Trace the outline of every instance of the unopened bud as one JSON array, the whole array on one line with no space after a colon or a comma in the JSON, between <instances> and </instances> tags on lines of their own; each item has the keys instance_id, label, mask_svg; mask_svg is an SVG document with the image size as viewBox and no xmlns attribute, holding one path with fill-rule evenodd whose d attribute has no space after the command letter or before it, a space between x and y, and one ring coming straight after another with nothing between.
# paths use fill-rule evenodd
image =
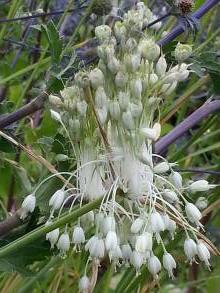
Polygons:
<instances>
[{"instance_id":1,"label":"unopened bud","mask_svg":"<svg viewBox=\"0 0 220 293\"><path fill-rule=\"evenodd\" d=\"M175 58L178 62L181 62L190 57L192 53L192 47L191 45L178 43L176 47L174 52Z\"/></svg>"}]
</instances>

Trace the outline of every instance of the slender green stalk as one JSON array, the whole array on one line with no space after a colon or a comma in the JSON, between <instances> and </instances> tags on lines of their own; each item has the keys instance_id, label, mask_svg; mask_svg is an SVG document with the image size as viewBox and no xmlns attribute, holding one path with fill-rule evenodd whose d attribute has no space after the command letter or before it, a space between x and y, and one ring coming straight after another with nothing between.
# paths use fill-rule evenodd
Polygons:
<instances>
[{"instance_id":1,"label":"slender green stalk","mask_svg":"<svg viewBox=\"0 0 220 293\"><path fill-rule=\"evenodd\" d=\"M5 246L0 249L0 259L6 256L20 248L21 248L38 239L42 236L51 231L68 223L76 221L79 217L94 209L98 207L101 202L102 198L100 198L96 200L89 203L78 209L77 207L74 211L73 211L56 220L51 224L47 226L40 227L17 239L11 243Z\"/></svg>"}]
</instances>

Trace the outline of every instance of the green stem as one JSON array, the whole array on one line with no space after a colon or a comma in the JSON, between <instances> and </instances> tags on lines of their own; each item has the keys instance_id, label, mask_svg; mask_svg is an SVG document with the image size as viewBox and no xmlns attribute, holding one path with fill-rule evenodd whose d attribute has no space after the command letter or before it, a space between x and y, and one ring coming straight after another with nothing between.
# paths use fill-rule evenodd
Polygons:
<instances>
[{"instance_id":1,"label":"green stem","mask_svg":"<svg viewBox=\"0 0 220 293\"><path fill-rule=\"evenodd\" d=\"M73 212L67 214L60 218L56 220L51 224L47 226L40 227L17 239L9 244L5 246L0 249L0 259L8 255L9 255L18 249L23 247L34 241L38 240L41 236L43 236L47 233L70 222L72 222L76 221L79 217L96 208L100 205L102 198L93 201L85 205L79 209L76 208Z\"/></svg>"}]
</instances>

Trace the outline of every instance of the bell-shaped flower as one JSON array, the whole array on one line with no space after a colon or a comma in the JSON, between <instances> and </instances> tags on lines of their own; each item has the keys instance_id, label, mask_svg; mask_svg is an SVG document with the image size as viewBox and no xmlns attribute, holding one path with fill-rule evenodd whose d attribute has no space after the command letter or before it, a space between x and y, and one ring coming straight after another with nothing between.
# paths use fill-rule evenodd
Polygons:
<instances>
[{"instance_id":1,"label":"bell-shaped flower","mask_svg":"<svg viewBox=\"0 0 220 293\"><path fill-rule=\"evenodd\" d=\"M172 255L171 254L166 252L165 254L164 252L163 259L163 267L167 270L169 277L174 278L173 271L176 267L176 262Z\"/></svg>"},{"instance_id":2,"label":"bell-shaped flower","mask_svg":"<svg viewBox=\"0 0 220 293\"><path fill-rule=\"evenodd\" d=\"M139 218L135 219L136 220L132 223L131 227L130 231L131 229L131 233L135 233L133 234L139 233L142 228L144 224L144 220L142 218L138 217Z\"/></svg>"},{"instance_id":3,"label":"bell-shaped flower","mask_svg":"<svg viewBox=\"0 0 220 293\"><path fill-rule=\"evenodd\" d=\"M46 240L50 241L51 247L51 249L53 249L58 240L59 236L59 228L57 228L51 231L46 234Z\"/></svg>"},{"instance_id":4,"label":"bell-shaped flower","mask_svg":"<svg viewBox=\"0 0 220 293\"><path fill-rule=\"evenodd\" d=\"M32 213L34 211L36 204L36 199L35 195L31 194L27 196L26 196L22 203L21 209L20 216L21 219L25 219L27 217L28 213Z\"/></svg>"},{"instance_id":5,"label":"bell-shaped flower","mask_svg":"<svg viewBox=\"0 0 220 293\"><path fill-rule=\"evenodd\" d=\"M52 196L49 201L49 206L51 206L53 210L57 210L60 209L61 206L64 200L65 196L65 191L61 189L60 189L56 191Z\"/></svg>"},{"instance_id":6,"label":"bell-shaped flower","mask_svg":"<svg viewBox=\"0 0 220 293\"><path fill-rule=\"evenodd\" d=\"M151 251L152 249L153 243L152 238L152 234L148 232L145 232L141 234L142 235L137 236L137 238L135 246L135 250L140 253L145 253L147 251Z\"/></svg>"},{"instance_id":7,"label":"bell-shaped flower","mask_svg":"<svg viewBox=\"0 0 220 293\"><path fill-rule=\"evenodd\" d=\"M149 271L153 276L155 278L156 278L159 276L157 275L161 269L161 264L159 259L154 255L152 255L148 260L147 266Z\"/></svg>"},{"instance_id":8,"label":"bell-shaped flower","mask_svg":"<svg viewBox=\"0 0 220 293\"><path fill-rule=\"evenodd\" d=\"M67 232L64 232L60 237L57 243L57 247L60 251L60 255L64 257L69 249L70 249L70 240L69 236Z\"/></svg>"},{"instance_id":9,"label":"bell-shaped flower","mask_svg":"<svg viewBox=\"0 0 220 293\"><path fill-rule=\"evenodd\" d=\"M209 184L207 180L199 180L194 182L189 185L189 190L192 192L198 192L207 191L211 189L216 187L218 185L210 184Z\"/></svg>"},{"instance_id":10,"label":"bell-shaped flower","mask_svg":"<svg viewBox=\"0 0 220 293\"><path fill-rule=\"evenodd\" d=\"M103 239L95 238L92 242L89 248L89 252L91 257L98 258L103 258L105 254L105 246L104 241Z\"/></svg>"},{"instance_id":11,"label":"bell-shaped flower","mask_svg":"<svg viewBox=\"0 0 220 293\"><path fill-rule=\"evenodd\" d=\"M194 204L187 202L185 208L186 214L188 218L190 221L190 222L194 223L198 226L201 226L201 223L199 221L201 220L202 216L201 212L199 210Z\"/></svg>"},{"instance_id":12,"label":"bell-shaped flower","mask_svg":"<svg viewBox=\"0 0 220 293\"><path fill-rule=\"evenodd\" d=\"M182 178L181 174L175 171L174 173L174 171L169 175L169 179L172 184L179 190L180 189L182 189Z\"/></svg>"},{"instance_id":13,"label":"bell-shaped flower","mask_svg":"<svg viewBox=\"0 0 220 293\"><path fill-rule=\"evenodd\" d=\"M197 252L199 259L205 263L208 268L210 268L210 262L209 264L210 257L210 253L207 247L202 241L198 241L197 248Z\"/></svg>"},{"instance_id":14,"label":"bell-shaped flower","mask_svg":"<svg viewBox=\"0 0 220 293\"><path fill-rule=\"evenodd\" d=\"M113 231L109 231L106 236L105 243L106 250L113 250L117 247L118 243L117 234Z\"/></svg>"},{"instance_id":15,"label":"bell-shaped flower","mask_svg":"<svg viewBox=\"0 0 220 293\"><path fill-rule=\"evenodd\" d=\"M188 261L191 263L195 260L195 257L197 253L197 246L194 240L189 238L185 240L184 245L184 252L186 256Z\"/></svg>"},{"instance_id":16,"label":"bell-shaped flower","mask_svg":"<svg viewBox=\"0 0 220 293\"><path fill-rule=\"evenodd\" d=\"M136 270L137 273L141 272L140 271L140 269L144 262L144 258L143 254L140 253L135 250L134 250L131 255L130 260L131 264L133 265Z\"/></svg>"},{"instance_id":17,"label":"bell-shaped flower","mask_svg":"<svg viewBox=\"0 0 220 293\"><path fill-rule=\"evenodd\" d=\"M129 263L131 257L132 251L131 246L128 244L124 244L124 246L123 244L121 248L123 260L125 263Z\"/></svg>"},{"instance_id":18,"label":"bell-shaped flower","mask_svg":"<svg viewBox=\"0 0 220 293\"><path fill-rule=\"evenodd\" d=\"M79 288L80 292L89 292L90 286L90 282L89 278L85 275L81 278L80 277L79 284Z\"/></svg>"},{"instance_id":19,"label":"bell-shaped flower","mask_svg":"<svg viewBox=\"0 0 220 293\"><path fill-rule=\"evenodd\" d=\"M150 217L150 221L152 232L157 233L159 233L165 230L165 226L162 216L156 211L155 211L151 213Z\"/></svg>"},{"instance_id":20,"label":"bell-shaped flower","mask_svg":"<svg viewBox=\"0 0 220 293\"><path fill-rule=\"evenodd\" d=\"M84 229L83 231L82 227L78 226L76 226L73 231L72 239L72 243L76 245L79 245L85 242L85 238Z\"/></svg>"}]
</instances>

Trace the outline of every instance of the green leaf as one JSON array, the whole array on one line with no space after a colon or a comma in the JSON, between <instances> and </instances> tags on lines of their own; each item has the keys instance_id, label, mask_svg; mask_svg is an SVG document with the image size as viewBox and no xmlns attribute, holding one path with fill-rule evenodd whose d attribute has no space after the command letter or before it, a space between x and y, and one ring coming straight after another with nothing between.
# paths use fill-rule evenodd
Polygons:
<instances>
[{"instance_id":1,"label":"green leaf","mask_svg":"<svg viewBox=\"0 0 220 293\"><path fill-rule=\"evenodd\" d=\"M55 63L59 63L61 54L62 52L62 43L60 38L59 33L53 21L52 20L46 25L42 24L42 29L46 36L49 43L49 47L52 54L52 62Z\"/></svg>"}]
</instances>

